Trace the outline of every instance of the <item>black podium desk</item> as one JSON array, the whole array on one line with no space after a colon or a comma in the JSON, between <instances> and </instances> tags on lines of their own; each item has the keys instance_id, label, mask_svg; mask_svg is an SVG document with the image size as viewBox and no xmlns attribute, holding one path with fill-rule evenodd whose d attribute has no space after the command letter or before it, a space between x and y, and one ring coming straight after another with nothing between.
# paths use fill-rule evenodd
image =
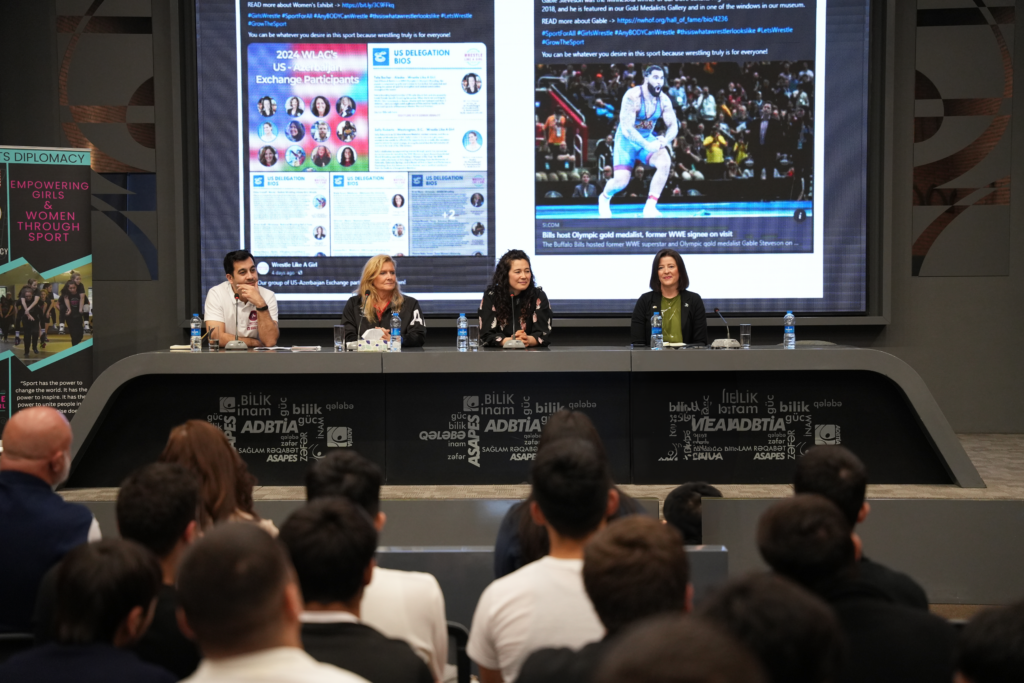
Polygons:
<instances>
[{"instance_id":1,"label":"black podium desk","mask_svg":"<svg viewBox=\"0 0 1024 683\"><path fill-rule=\"evenodd\" d=\"M129 357L108 368L94 383L72 422L74 463L69 486L116 486L129 471L158 457L170 429L188 419L206 420L222 428L262 485L301 485L307 467L331 448L352 447L384 468L388 484L492 484L525 482L547 417L563 407L586 411L602 436L616 482L663 485L701 479L720 484L789 482L796 460L814 444L846 445L866 462L872 483L984 485L923 381L909 365L882 351L846 347L648 350L608 347L557 347L520 351L489 349L461 354L453 348L408 349L399 354L312 352L154 352Z\"/></svg>"}]
</instances>

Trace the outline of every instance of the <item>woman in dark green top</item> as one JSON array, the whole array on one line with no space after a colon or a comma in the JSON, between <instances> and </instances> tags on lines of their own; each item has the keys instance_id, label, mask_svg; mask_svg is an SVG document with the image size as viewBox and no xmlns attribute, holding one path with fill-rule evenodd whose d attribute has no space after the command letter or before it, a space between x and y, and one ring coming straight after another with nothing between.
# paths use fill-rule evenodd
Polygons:
<instances>
[{"instance_id":1,"label":"woman in dark green top","mask_svg":"<svg viewBox=\"0 0 1024 683\"><path fill-rule=\"evenodd\" d=\"M663 337L665 342L707 345L707 330L704 304L699 294L688 290L689 280L682 258L674 249L663 249L657 253L654 259L650 283L651 291L638 298L633 314L631 326L631 339L633 344L649 344L651 331L651 316L655 310L662 312Z\"/></svg>"}]
</instances>

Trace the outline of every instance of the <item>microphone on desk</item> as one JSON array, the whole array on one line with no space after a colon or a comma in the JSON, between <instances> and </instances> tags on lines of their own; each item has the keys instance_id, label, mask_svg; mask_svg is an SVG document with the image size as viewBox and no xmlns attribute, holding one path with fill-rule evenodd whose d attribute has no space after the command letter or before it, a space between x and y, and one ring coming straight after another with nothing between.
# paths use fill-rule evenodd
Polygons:
<instances>
[{"instance_id":1,"label":"microphone on desk","mask_svg":"<svg viewBox=\"0 0 1024 683\"><path fill-rule=\"evenodd\" d=\"M731 338L728 323L720 311L720 309L716 307L714 311L723 321L725 323L727 335L725 339L717 339L711 344L711 348L732 349L736 349L741 348L739 341Z\"/></svg>"},{"instance_id":2,"label":"microphone on desk","mask_svg":"<svg viewBox=\"0 0 1024 683\"><path fill-rule=\"evenodd\" d=\"M361 329L362 321L365 315L365 308L372 294L371 290L368 287L365 291L361 300L361 304L359 308L359 321L357 325L357 345L359 340L361 337Z\"/></svg>"},{"instance_id":3,"label":"microphone on desk","mask_svg":"<svg viewBox=\"0 0 1024 683\"><path fill-rule=\"evenodd\" d=\"M238 339L237 330L238 307L239 297L236 291L234 294L234 339L228 342L224 347L225 351L247 351L248 349L247 345Z\"/></svg>"},{"instance_id":4,"label":"microphone on desk","mask_svg":"<svg viewBox=\"0 0 1024 683\"><path fill-rule=\"evenodd\" d=\"M525 349L526 345L523 341L515 339L515 294L510 292L510 302L511 306L510 319L511 341L507 344L503 344L503 348L508 349Z\"/></svg>"}]
</instances>

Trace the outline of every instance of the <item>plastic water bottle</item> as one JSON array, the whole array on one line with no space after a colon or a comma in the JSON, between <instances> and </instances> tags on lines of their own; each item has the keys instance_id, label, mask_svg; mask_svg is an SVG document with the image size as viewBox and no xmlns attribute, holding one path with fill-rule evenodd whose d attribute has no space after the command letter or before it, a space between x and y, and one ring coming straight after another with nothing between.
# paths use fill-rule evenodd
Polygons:
<instances>
[{"instance_id":1,"label":"plastic water bottle","mask_svg":"<svg viewBox=\"0 0 1024 683\"><path fill-rule=\"evenodd\" d=\"M785 349L795 349L795 345L796 341L795 336L795 317L792 311L787 311L787 312L784 318L784 341L783 345Z\"/></svg>"},{"instance_id":2,"label":"plastic water bottle","mask_svg":"<svg viewBox=\"0 0 1024 683\"><path fill-rule=\"evenodd\" d=\"M194 313L191 319L190 325L191 331L190 342L191 352L200 352L202 348L202 321L200 317L197 313Z\"/></svg>"},{"instance_id":3,"label":"plastic water bottle","mask_svg":"<svg viewBox=\"0 0 1024 683\"><path fill-rule=\"evenodd\" d=\"M402 348L401 325L400 316L398 312L393 312L391 318L390 343L389 351L394 352L401 352Z\"/></svg>"},{"instance_id":4,"label":"plastic water bottle","mask_svg":"<svg viewBox=\"0 0 1024 683\"><path fill-rule=\"evenodd\" d=\"M461 352L468 352L468 321L464 313L460 313L457 324L457 349Z\"/></svg>"},{"instance_id":5,"label":"plastic water bottle","mask_svg":"<svg viewBox=\"0 0 1024 683\"><path fill-rule=\"evenodd\" d=\"M651 318L651 333L650 346L651 350L663 350L662 314L655 308Z\"/></svg>"}]
</instances>

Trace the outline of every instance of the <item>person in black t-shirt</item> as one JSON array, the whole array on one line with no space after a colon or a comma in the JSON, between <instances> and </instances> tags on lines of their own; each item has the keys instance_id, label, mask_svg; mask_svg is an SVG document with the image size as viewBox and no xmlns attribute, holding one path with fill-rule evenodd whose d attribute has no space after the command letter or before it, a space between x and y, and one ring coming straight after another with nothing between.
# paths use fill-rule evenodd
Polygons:
<instances>
[{"instance_id":1,"label":"person in black t-shirt","mask_svg":"<svg viewBox=\"0 0 1024 683\"><path fill-rule=\"evenodd\" d=\"M30 346L34 353L38 353L39 333L42 313L39 296L34 288L30 285L25 285L20 293L18 305L21 315L24 338L24 355L28 357Z\"/></svg>"},{"instance_id":2,"label":"person in black t-shirt","mask_svg":"<svg viewBox=\"0 0 1024 683\"><path fill-rule=\"evenodd\" d=\"M67 284L66 292L61 298L61 306L71 339L72 346L76 345L81 342L84 335L84 316L83 311L85 304L86 296L78 292L77 283L71 282Z\"/></svg>"},{"instance_id":3,"label":"person in black t-shirt","mask_svg":"<svg viewBox=\"0 0 1024 683\"><path fill-rule=\"evenodd\" d=\"M433 674L405 641L388 638L360 621L360 607L364 590L371 580L377 543L377 533L368 515L348 499L327 498L314 501L294 512L280 529L280 539L291 557L306 603L302 618L302 643L307 653L319 661L335 665L365 678L372 683L433 683Z\"/></svg>"}]
</instances>

